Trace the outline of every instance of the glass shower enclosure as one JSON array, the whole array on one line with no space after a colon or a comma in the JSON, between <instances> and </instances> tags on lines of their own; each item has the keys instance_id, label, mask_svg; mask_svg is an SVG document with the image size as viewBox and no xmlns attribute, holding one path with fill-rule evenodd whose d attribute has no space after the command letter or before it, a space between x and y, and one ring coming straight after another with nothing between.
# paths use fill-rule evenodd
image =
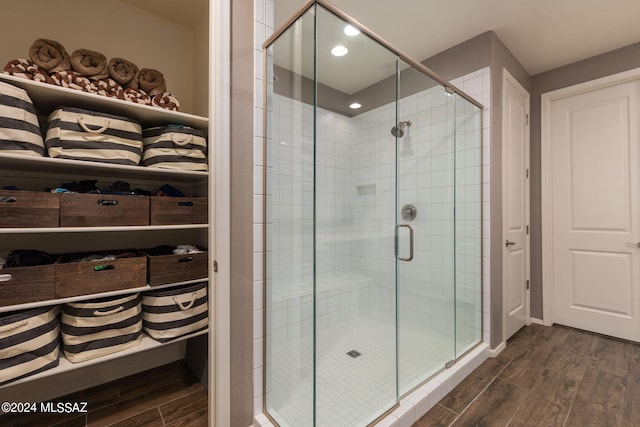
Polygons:
<instances>
[{"instance_id":1,"label":"glass shower enclosure","mask_svg":"<svg viewBox=\"0 0 640 427\"><path fill-rule=\"evenodd\" d=\"M265 413L281 426L364 426L374 422L397 405L401 397L448 367L482 340L481 235L481 105L393 47L328 2L316 1L307 3L292 20L265 43L265 158L264 397Z\"/></svg>"}]
</instances>

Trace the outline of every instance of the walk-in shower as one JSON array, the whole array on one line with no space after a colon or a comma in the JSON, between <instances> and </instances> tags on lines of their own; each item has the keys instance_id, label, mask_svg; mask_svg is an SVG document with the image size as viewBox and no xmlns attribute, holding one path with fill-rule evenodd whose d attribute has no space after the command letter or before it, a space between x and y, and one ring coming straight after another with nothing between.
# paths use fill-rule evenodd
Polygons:
<instances>
[{"instance_id":1,"label":"walk-in shower","mask_svg":"<svg viewBox=\"0 0 640 427\"><path fill-rule=\"evenodd\" d=\"M265 413L281 426L355 427L370 424L396 405L401 397L448 367L482 340L481 235L481 108L478 104L326 2L310 2L265 44L265 206L264 397ZM361 31L346 34L347 23ZM334 55L340 45L342 56Z\"/></svg>"}]
</instances>

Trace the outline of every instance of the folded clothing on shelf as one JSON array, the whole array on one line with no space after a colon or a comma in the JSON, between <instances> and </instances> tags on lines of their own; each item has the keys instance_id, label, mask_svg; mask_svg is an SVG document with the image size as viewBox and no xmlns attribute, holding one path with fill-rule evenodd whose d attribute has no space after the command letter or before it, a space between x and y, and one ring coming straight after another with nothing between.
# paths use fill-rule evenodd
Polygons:
<instances>
[{"instance_id":1,"label":"folded clothing on shelf","mask_svg":"<svg viewBox=\"0 0 640 427\"><path fill-rule=\"evenodd\" d=\"M184 194L178 189L168 184L164 184L157 190L155 194L156 196L171 197L184 197Z\"/></svg>"},{"instance_id":2,"label":"folded clothing on shelf","mask_svg":"<svg viewBox=\"0 0 640 427\"><path fill-rule=\"evenodd\" d=\"M174 255L197 253L204 252L195 245L185 244L183 245L174 246L170 245L161 245L148 249L144 249L144 252L151 256Z\"/></svg>"},{"instance_id":3,"label":"folded clothing on shelf","mask_svg":"<svg viewBox=\"0 0 640 427\"><path fill-rule=\"evenodd\" d=\"M7 257L3 264L4 268L21 267L52 264L56 261L56 256L40 250L30 249L25 250L13 250Z\"/></svg>"},{"instance_id":4,"label":"folded clothing on shelf","mask_svg":"<svg viewBox=\"0 0 640 427\"><path fill-rule=\"evenodd\" d=\"M119 259L136 257L140 255L133 252L122 252L124 253L110 254L106 255L102 254L93 254L81 257L82 258L72 259L68 262L98 262L111 261Z\"/></svg>"},{"instance_id":5,"label":"folded clothing on shelf","mask_svg":"<svg viewBox=\"0 0 640 427\"><path fill-rule=\"evenodd\" d=\"M185 254L199 253L203 252L194 245L179 245L173 250L173 254L179 255L181 254Z\"/></svg>"},{"instance_id":6,"label":"folded clothing on shelf","mask_svg":"<svg viewBox=\"0 0 640 427\"><path fill-rule=\"evenodd\" d=\"M61 185L50 190L51 192L62 193L77 193L100 194L127 195L135 195L150 196L154 194L150 191L138 188L132 189L130 183L120 180L116 181L109 185L99 189L97 185L98 180L82 180L63 183Z\"/></svg>"}]
</instances>

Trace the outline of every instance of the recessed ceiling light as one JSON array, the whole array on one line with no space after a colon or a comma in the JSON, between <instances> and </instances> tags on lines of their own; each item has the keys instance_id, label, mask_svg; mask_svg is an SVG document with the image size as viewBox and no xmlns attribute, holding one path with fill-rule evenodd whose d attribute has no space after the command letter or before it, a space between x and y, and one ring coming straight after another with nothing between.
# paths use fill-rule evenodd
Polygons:
<instances>
[{"instance_id":1,"label":"recessed ceiling light","mask_svg":"<svg viewBox=\"0 0 640 427\"><path fill-rule=\"evenodd\" d=\"M347 25L344 29L344 33L348 36L355 36L359 34L360 34L360 30L359 30L351 25Z\"/></svg>"},{"instance_id":2,"label":"recessed ceiling light","mask_svg":"<svg viewBox=\"0 0 640 427\"><path fill-rule=\"evenodd\" d=\"M361 104L357 102L353 102L349 107L352 109L358 109L362 107L362 105Z\"/></svg>"},{"instance_id":3,"label":"recessed ceiling light","mask_svg":"<svg viewBox=\"0 0 640 427\"><path fill-rule=\"evenodd\" d=\"M339 57L346 55L348 53L348 49L344 46L340 45L336 45L331 51L332 55Z\"/></svg>"}]
</instances>

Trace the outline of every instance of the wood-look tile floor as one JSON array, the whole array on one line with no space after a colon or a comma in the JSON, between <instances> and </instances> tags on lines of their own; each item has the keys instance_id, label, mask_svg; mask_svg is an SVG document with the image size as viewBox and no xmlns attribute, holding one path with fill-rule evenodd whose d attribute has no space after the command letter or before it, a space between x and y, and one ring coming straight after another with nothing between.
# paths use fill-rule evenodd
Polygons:
<instances>
[{"instance_id":1,"label":"wood-look tile floor","mask_svg":"<svg viewBox=\"0 0 640 427\"><path fill-rule=\"evenodd\" d=\"M8 414L0 416L0 426L24 427L78 427L82 426L101 427L201 427L206 427L208 423L207 391L197 377L180 361L93 388L52 400L54 402L88 402L87 408L88 413L80 415L74 414L67 415L47 414L22 415Z\"/></svg>"},{"instance_id":2,"label":"wood-look tile floor","mask_svg":"<svg viewBox=\"0 0 640 427\"><path fill-rule=\"evenodd\" d=\"M510 339L506 348L495 358L488 359L417 422L412 427L455 426L484 426L491 427L514 426L559 426L582 427L587 426L640 427L640 345L587 332L559 326L548 327L532 325L524 328Z\"/></svg>"}]
</instances>

